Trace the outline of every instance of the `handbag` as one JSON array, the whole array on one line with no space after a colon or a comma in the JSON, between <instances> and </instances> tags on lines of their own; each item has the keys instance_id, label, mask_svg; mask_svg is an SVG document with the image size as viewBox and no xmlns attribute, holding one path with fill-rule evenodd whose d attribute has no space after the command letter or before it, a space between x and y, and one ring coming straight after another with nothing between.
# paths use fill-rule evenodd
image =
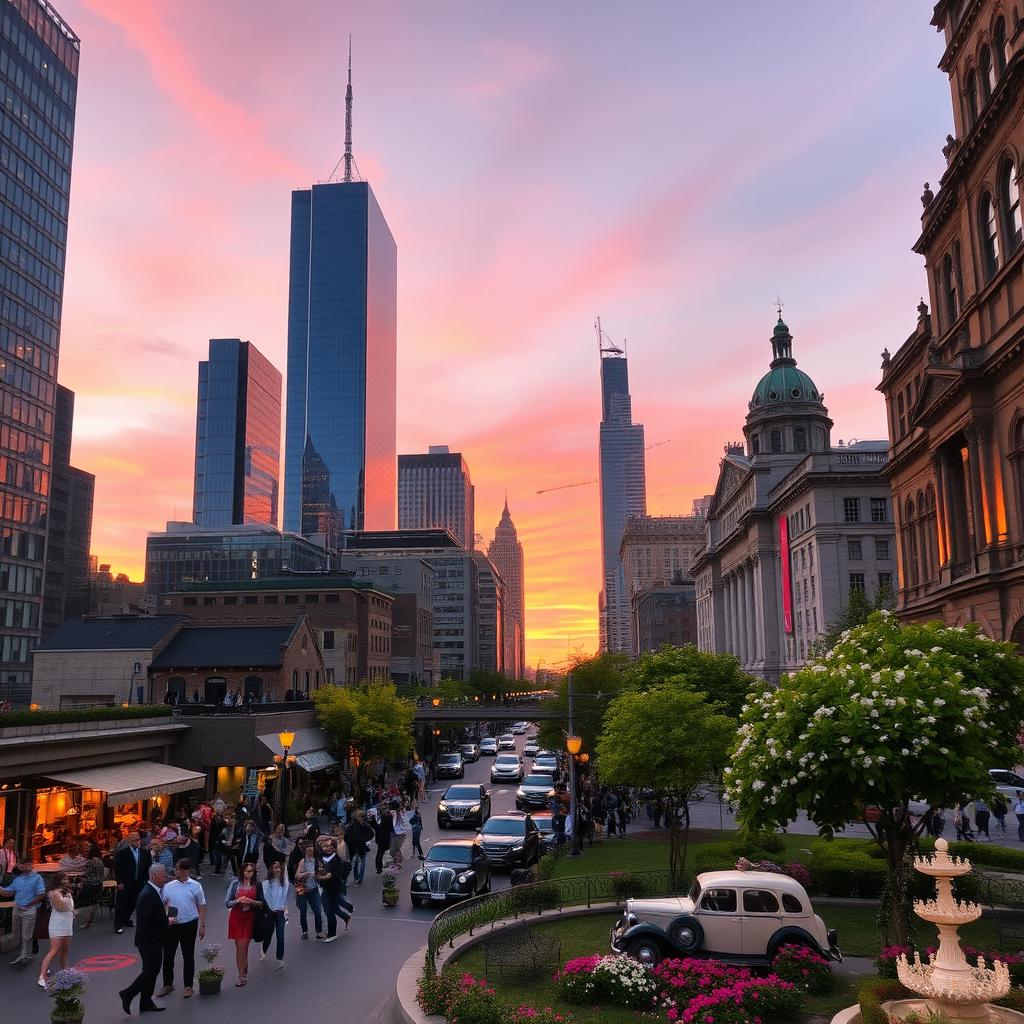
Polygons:
<instances>
[{"instance_id":1,"label":"handbag","mask_svg":"<svg viewBox=\"0 0 1024 1024\"><path fill-rule=\"evenodd\" d=\"M38 905L33 932L33 939L47 939L49 936L48 930L52 907L48 898Z\"/></svg>"},{"instance_id":2,"label":"handbag","mask_svg":"<svg viewBox=\"0 0 1024 1024\"><path fill-rule=\"evenodd\" d=\"M262 906L256 910L253 923L253 941L261 942L273 936L275 931L274 912L267 907L265 891L261 882L258 888L258 897L262 902Z\"/></svg>"}]
</instances>

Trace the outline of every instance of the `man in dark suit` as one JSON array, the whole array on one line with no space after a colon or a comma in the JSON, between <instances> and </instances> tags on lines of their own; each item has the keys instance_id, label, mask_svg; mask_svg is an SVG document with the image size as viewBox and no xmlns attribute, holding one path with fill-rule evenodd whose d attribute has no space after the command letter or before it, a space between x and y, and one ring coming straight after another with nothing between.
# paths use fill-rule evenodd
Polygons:
<instances>
[{"instance_id":1,"label":"man in dark suit","mask_svg":"<svg viewBox=\"0 0 1024 1024\"><path fill-rule=\"evenodd\" d=\"M141 848L141 840L138 832L130 832L127 838L127 845L116 852L114 859L114 874L117 885L115 904L115 929L118 934L122 933L125 926L133 926L132 915L137 899L149 876L149 869L152 862L150 852Z\"/></svg>"},{"instance_id":2,"label":"man in dark suit","mask_svg":"<svg viewBox=\"0 0 1024 1024\"><path fill-rule=\"evenodd\" d=\"M136 921L135 944L139 951L141 962L141 972L129 987L118 992L125 1013L131 1015L131 1002L136 995L140 996L139 1012L162 1012L167 1008L154 1004L153 994L161 968L168 929L168 919L162 896L162 890L167 878L166 870L163 864L157 863L148 868L148 881L139 893L135 909Z\"/></svg>"},{"instance_id":3,"label":"man in dark suit","mask_svg":"<svg viewBox=\"0 0 1024 1024\"><path fill-rule=\"evenodd\" d=\"M248 820L245 824L245 829L242 840L241 863L251 862L258 865L262 851L264 837L258 830L254 821Z\"/></svg>"}]
</instances>

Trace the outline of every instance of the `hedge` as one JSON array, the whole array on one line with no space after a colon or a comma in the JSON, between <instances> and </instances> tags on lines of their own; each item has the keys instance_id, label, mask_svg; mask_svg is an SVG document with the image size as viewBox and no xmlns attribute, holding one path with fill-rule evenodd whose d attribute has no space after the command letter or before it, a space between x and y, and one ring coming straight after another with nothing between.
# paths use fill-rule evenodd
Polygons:
<instances>
[{"instance_id":1,"label":"hedge","mask_svg":"<svg viewBox=\"0 0 1024 1024\"><path fill-rule=\"evenodd\" d=\"M37 710L21 709L0 713L0 728L30 725L41 725L101 721L110 721L156 717L169 717L172 713L172 707L162 704L154 705L100 706L82 708L50 709L41 708Z\"/></svg>"},{"instance_id":2,"label":"hedge","mask_svg":"<svg viewBox=\"0 0 1024 1024\"><path fill-rule=\"evenodd\" d=\"M950 855L968 858L972 863L986 866L1020 871L1024 872L1024 850L1004 847L994 844L975 842L949 842L949 851ZM934 850L934 838L926 837L919 842L921 852L931 854Z\"/></svg>"},{"instance_id":3,"label":"hedge","mask_svg":"<svg viewBox=\"0 0 1024 1024\"><path fill-rule=\"evenodd\" d=\"M778 862L778 854L784 850L784 844L780 841L778 845L771 843L769 847L752 845L749 841L742 839L722 840L710 843L702 844L696 848L693 858L693 873L698 874L707 871L732 869L740 857L744 857L753 862L763 860Z\"/></svg>"},{"instance_id":4,"label":"hedge","mask_svg":"<svg viewBox=\"0 0 1024 1024\"><path fill-rule=\"evenodd\" d=\"M821 895L836 897L880 898L887 878L887 867L882 859L870 855L866 849L853 847L850 840L834 840L818 839L811 842L811 858L805 863L812 876L812 891Z\"/></svg>"},{"instance_id":5,"label":"hedge","mask_svg":"<svg viewBox=\"0 0 1024 1024\"><path fill-rule=\"evenodd\" d=\"M914 996L902 984L894 980L872 978L864 981L858 986L857 999L860 1008L862 1024L890 1024L890 1019L880 1004L887 1001L908 998Z\"/></svg>"}]
</instances>

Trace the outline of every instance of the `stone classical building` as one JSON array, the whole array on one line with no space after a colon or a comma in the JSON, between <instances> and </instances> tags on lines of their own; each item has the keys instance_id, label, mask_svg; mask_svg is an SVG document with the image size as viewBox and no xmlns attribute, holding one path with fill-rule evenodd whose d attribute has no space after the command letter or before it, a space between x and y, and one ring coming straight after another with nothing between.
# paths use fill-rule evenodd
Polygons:
<instances>
[{"instance_id":1,"label":"stone classical building","mask_svg":"<svg viewBox=\"0 0 1024 1024\"><path fill-rule=\"evenodd\" d=\"M893 586L895 569L894 536L889 491L883 472L887 459L887 444L879 440L831 446L831 421L817 386L795 363L790 332L780 317L772 337L773 361L753 392L744 429L745 445L728 445L706 521L706 542L691 568L696 585L698 644L703 651L735 653L746 670L772 681L806 663L810 641L845 607L850 590L876 591Z\"/></svg>"},{"instance_id":2,"label":"stone classical building","mask_svg":"<svg viewBox=\"0 0 1024 1024\"><path fill-rule=\"evenodd\" d=\"M935 5L932 24L945 34L946 48L939 65L949 78L955 130L943 148L947 166L934 193L925 185L920 235L912 248L925 258L930 307L922 301L915 330L891 358L884 352L881 389L887 404L891 445L888 472L897 512L900 577L897 612L910 620L942 619L949 623L979 622L988 635L1024 646L1024 320L1024 255L1020 198L1021 162L1024 157L1024 38L1021 4L986 0L958 4L943 0Z\"/></svg>"},{"instance_id":3,"label":"stone classical building","mask_svg":"<svg viewBox=\"0 0 1024 1024\"><path fill-rule=\"evenodd\" d=\"M506 497L502 515L487 553L490 560L500 573L505 582L504 627L504 653L503 658L505 674L516 679L524 678L526 662L525 657L525 574L523 545L518 539L516 528L511 518Z\"/></svg>"},{"instance_id":4,"label":"stone classical building","mask_svg":"<svg viewBox=\"0 0 1024 1024\"><path fill-rule=\"evenodd\" d=\"M692 579L680 579L676 582L648 587L634 594L632 601L635 653L639 655L649 651L656 651L664 645L682 646L696 643L696 603L695 586Z\"/></svg>"}]
</instances>

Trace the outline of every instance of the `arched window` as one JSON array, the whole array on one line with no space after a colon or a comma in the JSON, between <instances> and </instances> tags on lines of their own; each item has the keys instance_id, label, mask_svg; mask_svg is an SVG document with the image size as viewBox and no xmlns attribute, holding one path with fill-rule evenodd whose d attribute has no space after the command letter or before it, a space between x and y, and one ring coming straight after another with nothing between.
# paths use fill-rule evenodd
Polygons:
<instances>
[{"instance_id":1,"label":"arched window","mask_svg":"<svg viewBox=\"0 0 1024 1024\"><path fill-rule=\"evenodd\" d=\"M958 319L960 312L960 298L957 283L957 275L951 255L947 255L943 260L942 269L942 284L946 313L948 320L947 327Z\"/></svg>"},{"instance_id":2,"label":"arched window","mask_svg":"<svg viewBox=\"0 0 1024 1024\"><path fill-rule=\"evenodd\" d=\"M299 674L297 670L292 670L292 689L297 691L299 682Z\"/></svg>"},{"instance_id":3,"label":"arched window","mask_svg":"<svg viewBox=\"0 0 1024 1024\"><path fill-rule=\"evenodd\" d=\"M805 428L797 427L793 431L794 446L794 451L799 452L803 452L807 450L807 437Z\"/></svg>"},{"instance_id":4,"label":"arched window","mask_svg":"<svg viewBox=\"0 0 1024 1024\"><path fill-rule=\"evenodd\" d=\"M776 429L771 431L771 451L774 453L779 453L783 451L782 434L781 430Z\"/></svg>"},{"instance_id":5,"label":"arched window","mask_svg":"<svg viewBox=\"0 0 1024 1024\"><path fill-rule=\"evenodd\" d=\"M996 83L996 73L989 47L983 47L979 56L979 69L982 91L983 101L987 101L991 96Z\"/></svg>"},{"instance_id":6,"label":"arched window","mask_svg":"<svg viewBox=\"0 0 1024 1024\"><path fill-rule=\"evenodd\" d=\"M187 682L184 677L176 675L169 678L167 684L167 694L173 703L178 704L183 703L186 697L185 687Z\"/></svg>"},{"instance_id":7,"label":"arched window","mask_svg":"<svg viewBox=\"0 0 1024 1024\"><path fill-rule=\"evenodd\" d=\"M243 698L245 702L257 701L262 697L264 688L264 682L261 676L246 676L243 683Z\"/></svg>"},{"instance_id":8,"label":"arched window","mask_svg":"<svg viewBox=\"0 0 1024 1024\"><path fill-rule=\"evenodd\" d=\"M1000 255L997 222L995 209L991 196L987 193L983 193L979 208L980 228L982 243L982 252L985 276L989 278L995 274L1000 265Z\"/></svg>"},{"instance_id":9,"label":"arched window","mask_svg":"<svg viewBox=\"0 0 1024 1024\"><path fill-rule=\"evenodd\" d=\"M227 690L227 683L226 678L218 676L206 677L204 684L204 703L209 704L221 704L226 696Z\"/></svg>"},{"instance_id":10,"label":"arched window","mask_svg":"<svg viewBox=\"0 0 1024 1024\"><path fill-rule=\"evenodd\" d=\"M751 440L751 444L752 454L755 455L759 454L760 450L760 440L758 434L754 434Z\"/></svg>"},{"instance_id":11,"label":"arched window","mask_svg":"<svg viewBox=\"0 0 1024 1024\"><path fill-rule=\"evenodd\" d=\"M999 193L1000 203L1003 211L1004 231L1007 253L1013 252L1022 241L1022 224L1020 198L1016 169L1012 162L1008 161L1003 164L999 179Z\"/></svg>"},{"instance_id":12,"label":"arched window","mask_svg":"<svg viewBox=\"0 0 1024 1024\"><path fill-rule=\"evenodd\" d=\"M935 493L933 485L929 482L925 494L925 524L927 543L927 554L929 570L928 579L935 579L938 575L939 560L938 549L938 527Z\"/></svg>"},{"instance_id":13,"label":"arched window","mask_svg":"<svg viewBox=\"0 0 1024 1024\"><path fill-rule=\"evenodd\" d=\"M1006 67L1006 31L1004 18L1001 15L996 22L993 31L993 40L992 45L995 68L997 76L1002 74Z\"/></svg>"},{"instance_id":14,"label":"arched window","mask_svg":"<svg viewBox=\"0 0 1024 1024\"><path fill-rule=\"evenodd\" d=\"M913 587L917 585L918 578L917 555L915 535L915 507L912 499L908 497L905 507L904 521L902 527L904 572L905 582L908 587Z\"/></svg>"},{"instance_id":15,"label":"arched window","mask_svg":"<svg viewBox=\"0 0 1024 1024\"><path fill-rule=\"evenodd\" d=\"M964 112L968 130L973 127L977 119L978 112L977 87L977 77L973 69L967 73L965 80L964 91Z\"/></svg>"}]
</instances>

